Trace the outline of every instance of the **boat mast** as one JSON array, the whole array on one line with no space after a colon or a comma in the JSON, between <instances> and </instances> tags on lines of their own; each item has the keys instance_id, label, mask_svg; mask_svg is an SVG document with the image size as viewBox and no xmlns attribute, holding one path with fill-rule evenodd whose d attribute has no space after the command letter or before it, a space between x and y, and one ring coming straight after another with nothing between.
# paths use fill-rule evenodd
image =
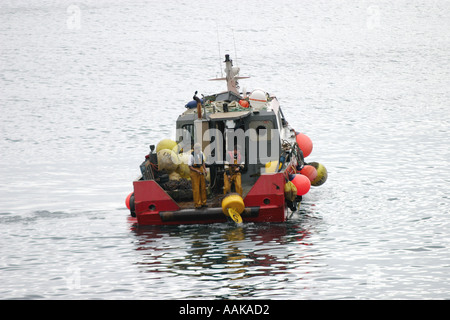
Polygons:
<instances>
[{"instance_id":1,"label":"boat mast","mask_svg":"<svg viewBox=\"0 0 450 320\"><path fill-rule=\"evenodd\" d=\"M227 90L235 93L239 96L239 92L238 89L239 87L237 79L243 79L250 78L246 76L242 77L238 76L240 69L239 67L233 67L233 64L229 54L225 54L225 70L226 77L222 78L209 79L212 80L226 80L227 82Z\"/></svg>"},{"instance_id":2,"label":"boat mast","mask_svg":"<svg viewBox=\"0 0 450 320\"><path fill-rule=\"evenodd\" d=\"M238 83L235 78L239 73L240 70L239 67L233 67L233 65L232 61L229 56L229 54L225 54L225 71L228 91L231 91L235 93L239 94L238 89L237 91L238 85Z\"/></svg>"}]
</instances>

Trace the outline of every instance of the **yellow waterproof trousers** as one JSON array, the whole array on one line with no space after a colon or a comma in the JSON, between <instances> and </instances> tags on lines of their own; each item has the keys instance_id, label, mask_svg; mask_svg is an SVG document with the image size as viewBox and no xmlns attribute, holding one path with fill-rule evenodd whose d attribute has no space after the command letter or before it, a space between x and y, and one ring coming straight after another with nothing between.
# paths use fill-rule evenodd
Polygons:
<instances>
[{"instance_id":1,"label":"yellow waterproof trousers","mask_svg":"<svg viewBox=\"0 0 450 320\"><path fill-rule=\"evenodd\" d=\"M191 180L193 193L193 198L195 207L198 208L202 206L202 205L206 205L206 186L205 175L203 175L191 170L190 173ZM200 171L204 173L203 167L201 167L196 169Z\"/></svg>"},{"instance_id":2,"label":"yellow waterproof trousers","mask_svg":"<svg viewBox=\"0 0 450 320\"><path fill-rule=\"evenodd\" d=\"M231 184L234 183L236 191L236 192L242 196L243 190L242 191L241 178L241 173L239 172L233 173L228 179L228 176L226 172L224 174L224 194L227 194L231 189Z\"/></svg>"}]
</instances>

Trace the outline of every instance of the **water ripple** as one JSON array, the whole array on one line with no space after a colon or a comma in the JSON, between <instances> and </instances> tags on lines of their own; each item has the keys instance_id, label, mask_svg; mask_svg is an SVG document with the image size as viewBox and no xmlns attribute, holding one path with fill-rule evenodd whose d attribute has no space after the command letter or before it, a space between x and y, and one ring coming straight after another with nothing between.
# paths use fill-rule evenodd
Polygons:
<instances>
[{"instance_id":1,"label":"water ripple","mask_svg":"<svg viewBox=\"0 0 450 320\"><path fill-rule=\"evenodd\" d=\"M84 3L19 0L0 4L2 18L0 71L0 225L1 229L0 296L4 299L439 299L449 299L449 208L450 158L448 60L450 54L448 2L390 2L352 4L335 1L264 3L248 1L226 7L214 0L195 7L177 2L107 1ZM151 144L174 135L173 124L196 90L204 94L223 89L219 83L206 80L220 74L216 39L218 30L223 50L237 47L232 59L250 79L241 82L247 89L264 88L276 95L291 126L313 138L314 151L306 160L322 162L330 172L327 183L305 195L301 210L287 224L247 224L241 227L226 224L141 228L128 224L124 199ZM67 6L76 5L82 11L80 29L67 27Z\"/></svg>"}]
</instances>

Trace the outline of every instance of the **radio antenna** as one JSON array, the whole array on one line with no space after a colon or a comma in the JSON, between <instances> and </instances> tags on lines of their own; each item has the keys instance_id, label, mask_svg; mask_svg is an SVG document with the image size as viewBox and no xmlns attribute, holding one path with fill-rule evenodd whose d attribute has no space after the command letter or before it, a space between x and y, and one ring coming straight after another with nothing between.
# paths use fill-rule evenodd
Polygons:
<instances>
[{"instance_id":1,"label":"radio antenna","mask_svg":"<svg viewBox=\"0 0 450 320\"><path fill-rule=\"evenodd\" d=\"M222 58L220 50L220 44L219 35L218 24L216 20L216 28L218 44L219 58L219 68L221 73L221 77L223 77L221 59L222 61Z\"/></svg>"},{"instance_id":2,"label":"radio antenna","mask_svg":"<svg viewBox=\"0 0 450 320\"><path fill-rule=\"evenodd\" d=\"M236 67L238 65L237 60L237 55L236 44L234 34L234 29L232 28L231 27L233 39L235 52L235 59L234 59L236 63Z\"/></svg>"}]
</instances>

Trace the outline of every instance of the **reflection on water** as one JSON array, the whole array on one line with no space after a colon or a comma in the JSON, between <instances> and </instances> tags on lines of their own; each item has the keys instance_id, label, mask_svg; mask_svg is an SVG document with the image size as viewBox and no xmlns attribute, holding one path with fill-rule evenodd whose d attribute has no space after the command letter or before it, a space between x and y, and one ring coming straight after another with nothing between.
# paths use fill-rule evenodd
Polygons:
<instances>
[{"instance_id":1,"label":"reflection on water","mask_svg":"<svg viewBox=\"0 0 450 320\"><path fill-rule=\"evenodd\" d=\"M196 7L181 1L154 1L110 0L77 2L66 0L0 0L0 150L0 298L118 299L123 298L169 299L175 298L338 299L426 299L449 298L450 198L450 122L448 117L450 36L450 1L377 1L339 1L333 0L299 1L229 1L204 1ZM196 90L205 95L223 89L223 83L206 80L220 75L216 33L220 35L222 53L230 53L246 79L239 84L249 90L261 88L278 97L289 124L312 138L315 150L306 160L322 162L330 173L327 183L305 195L302 211L286 224L245 224L241 227L226 224L139 228L130 231L124 203L150 144L174 135L174 123Z\"/></svg>"},{"instance_id":2,"label":"reflection on water","mask_svg":"<svg viewBox=\"0 0 450 320\"><path fill-rule=\"evenodd\" d=\"M246 287L239 284L254 277L259 284L267 282L274 284L291 273L291 270L304 262L305 257L298 254L302 246L312 245L309 238L310 232L298 218L285 224L246 224L239 226L229 223L206 225L172 226L150 226L133 228L133 232L137 240L135 244L140 258L136 263L140 272L153 273L161 273L161 277L180 276L194 278L205 283L215 283L212 287L221 291L222 287L232 290L232 297L253 296L252 289L256 284ZM219 298L229 298L229 293ZM214 295L214 290L211 290L210 295Z\"/></svg>"}]
</instances>

